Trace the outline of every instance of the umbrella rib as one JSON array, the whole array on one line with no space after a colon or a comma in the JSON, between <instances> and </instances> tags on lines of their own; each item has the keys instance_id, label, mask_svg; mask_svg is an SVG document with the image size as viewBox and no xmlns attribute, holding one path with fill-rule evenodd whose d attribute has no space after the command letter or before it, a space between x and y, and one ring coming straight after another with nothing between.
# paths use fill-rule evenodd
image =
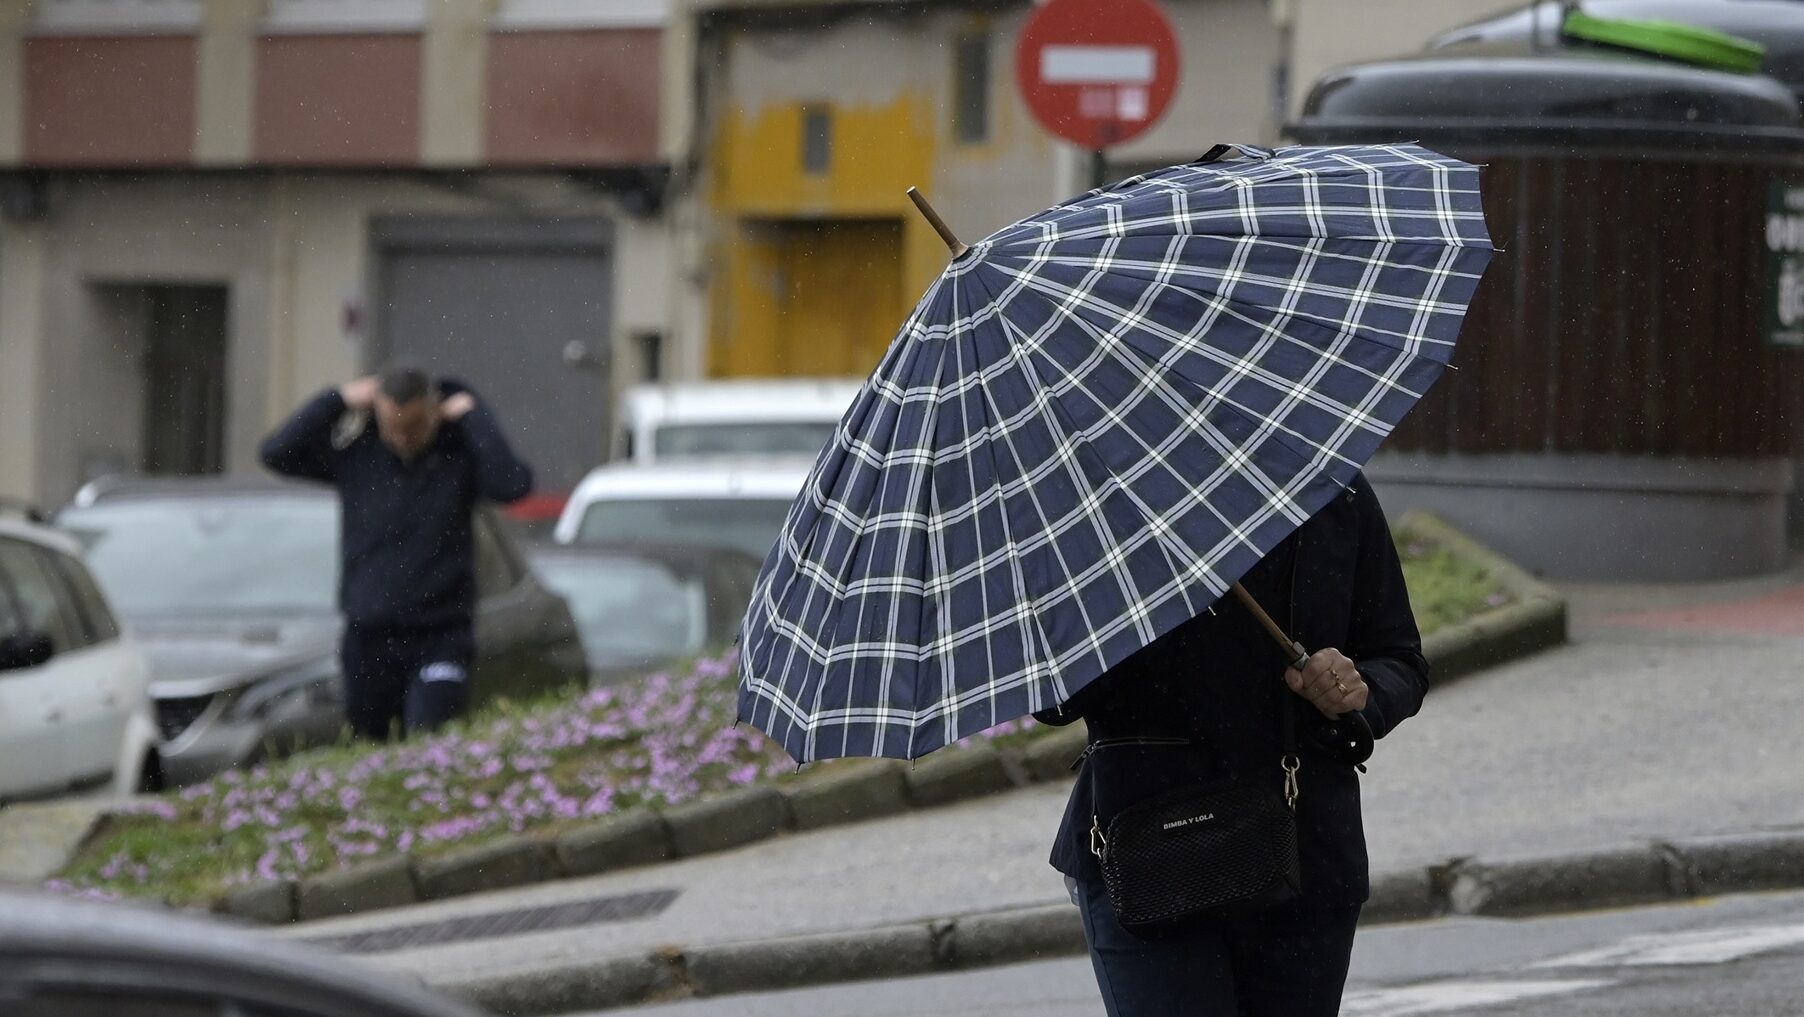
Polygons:
<instances>
[{"instance_id":1,"label":"umbrella rib","mask_svg":"<svg viewBox=\"0 0 1804 1017\"><path fill-rule=\"evenodd\" d=\"M1014 467L1012 474L1028 498L1038 506L1032 494L1032 485L1026 482L1027 470L1010 436L1014 430L999 425L1006 418L988 386L976 386L982 405L997 426L986 427L985 438L981 445L990 456L999 519L1005 534L1006 550L1003 556L1009 566L1016 592L1015 624L1026 642L1030 639L1038 643L1039 654L1028 652L1033 648L1024 644L1024 677L1031 677L1037 669L1036 661L1043 662L1060 704L1073 692L1066 688L1050 639L1032 606L1035 596L1029 589L1020 551L1022 546L1015 538L1011 517L1011 503L1004 480L1005 472L997 468L999 446L1007 450ZM1000 340L1007 349L1008 362L1014 363L1018 355L1004 328ZM982 281L977 284L993 301L996 297Z\"/></svg>"},{"instance_id":2,"label":"umbrella rib","mask_svg":"<svg viewBox=\"0 0 1804 1017\"><path fill-rule=\"evenodd\" d=\"M840 595L833 616L833 632L827 638L819 682L815 690L814 715L818 722L809 726L808 743L812 753L819 724L821 700L828 682L828 674L834 663L835 654L832 648L839 645L838 634L846 619L848 605ZM867 536L875 531L875 527L862 525L855 528L840 570L841 576L854 574ZM905 416L909 386L895 386L892 437L900 432ZM870 597L859 596L854 631L862 631L862 624ZM910 344L904 362L912 369L918 357L924 356L926 351L918 344ZM878 471L878 502L882 502L882 494L894 475L894 471ZM886 672L880 687L887 693L889 682L887 671L891 661L886 655L884 666ZM889 631L894 632L894 612L898 598L890 598L892 616ZM913 369L899 372L905 379L912 376ZM811 590L819 589L820 583L810 583ZM883 735L879 732L876 742L881 745Z\"/></svg>"},{"instance_id":3,"label":"umbrella rib","mask_svg":"<svg viewBox=\"0 0 1804 1017\"><path fill-rule=\"evenodd\" d=\"M930 615L928 608L930 590L924 589L916 596L915 652L909 662L912 668L908 689L909 695L898 697L889 692L889 682L885 683L885 704L894 703L899 698L907 703L911 720L907 729L907 758L914 758L913 745L919 726L912 722L912 717L919 714L924 672L932 662L922 651L927 644L922 637ZM936 558L944 558L938 551L933 503L936 494L933 482L934 465L930 462L909 474L908 502L919 509L924 494L927 501L926 509L921 515L919 555L926 558L928 568L934 568ZM946 368L947 344L938 344L934 375L934 397L926 401L918 446L931 448L937 430L942 392L941 382ZM891 597L892 614L889 632L898 632L900 607L903 596ZM899 539L896 553L896 574L902 574L903 559L907 552L907 540ZM949 683L950 661L939 669L941 685ZM938 574L937 569L931 572L923 571L917 566L917 574ZM955 306L959 293L955 287L951 296ZM886 669L891 665L892 657L886 656L884 664ZM941 616L937 610L930 614L935 620ZM911 529L905 525L900 529L905 535Z\"/></svg>"},{"instance_id":4,"label":"umbrella rib","mask_svg":"<svg viewBox=\"0 0 1804 1017\"><path fill-rule=\"evenodd\" d=\"M1089 441L1080 428L1048 428L1051 433L1065 435L1065 441L1058 443L1058 458L1075 488L1092 496L1079 498L1078 505L1081 510L1088 504L1090 510L1077 512L1081 520L1089 521L1105 556L1091 568L1100 568L1115 578L1124 599L1135 605L1144 603L1140 593L1131 583L1124 583L1119 568L1110 566L1107 556L1119 552L1112 539L1113 535L1098 521L1103 504L1089 484L1090 479L1077 463L1089 447ZM1074 593L1071 599L1079 604L1085 623L1085 632L1089 636L1088 653L1101 662L1104 670L1111 665L1103 641L1097 638L1101 632L1090 618L1082 597ZM1023 368L1036 383L1037 391L1049 394L1051 389L1035 368L1031 356L1021 353ZM1079 584L1056 540L1049 543L1059 558L1068 589ZM1057 399L1044 398L1042 415L1050 420L1062 418ZM1146 642L1151 642L1152 632L1136 609L1134 620ZM1013 323L1005 321L1005 327L1013 334L1020 336ZM1058 532L1064 533L1070 527L1059 527ZM1072 520L1072 526L1078 525L1080 520Z\"/></svg>"}]
</instances>

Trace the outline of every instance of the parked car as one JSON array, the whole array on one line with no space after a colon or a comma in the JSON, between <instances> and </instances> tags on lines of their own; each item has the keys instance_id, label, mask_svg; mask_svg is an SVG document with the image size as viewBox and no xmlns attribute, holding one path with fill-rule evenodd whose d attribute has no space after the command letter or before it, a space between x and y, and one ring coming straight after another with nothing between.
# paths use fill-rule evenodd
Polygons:
<instances>
[{"instance_id":1,"label":"parked car","mask_svg":"<svg viewBox=\"0 0 1804 1017\"><path fill-rule=\"evenodd\" d=\"M564 596L581 634L593 684L608 684L733 642L747 606L762 562L748 554L734 550L638 546L550 545L530 549L532 564L547 585Z\"/></svg>"},{"instance_id":2,"label":"parked car","mask_svg":"<svg viewBox=\"0 0 1804 1017\"><path fill-rule=\"evenodd\" d=\"M101 903L37 894L0 892L0 1008L9 1017L441 1017L479 1017L475 1009L409 984L407 979L241 926L146 905Z\"/></svg>"},{"instance_id":3,"label":"parked car","mask_svg":"<svg viewBox=\"0 0 1804 1017\"><path fill-rule=\"evenodd\" d=\"M763 560L777 536L791 506L806 479L811 464L793 459L703 461L646 465L610 464L591 471L574 491L554 532L558 543L644 544L733 549Z\"/></svg>"},{"instance_id":4,"label":"parked car","mask_svg":"<svg viewBox=\"0 0 1804 1017\"><path fill-rule=\"evenodd\" d=\"M105 783L118 795L158 789L162 782L157 731L148 696L149 669L142 651L124 634L107 599L80 558L81 547L63 533L9 514L0 517L0 801L42 796Z\"/></svg>"},{"instance_id":5,"label":"parked car","mask_svg":"<svg viewBox=\"0 0 1804 1017\"><path fill-rule=\"evenodd\" d=\"M272 755L337 740L344 726L337 646L343 623L336 605L339 530L337 497L324 488L263 479L173 478L120 480L88 486L56 521L87 545L89 564L146 650L152 669L151 690L165 744L162 764L171 783L188 783ZM492 511L483 508L476 517L477 654L471 679L473 706L498 696L530 697L583 681L587 675L579 638L563 600L540 584Z\"/></svg>"},{"instance_id":6,"label":"parked car","mask_svg":"<svg viewBox=\"0 0 1804 1017\"><path fill-rule=\"evenodd\" d=\"M789 380L747 380L637 385L627 390L621 403L616 456L643 464L680 458L744 455L794 455L814 459L831 438L862 385L850 379L793 379Z\"/></svg>"}]
</instances>

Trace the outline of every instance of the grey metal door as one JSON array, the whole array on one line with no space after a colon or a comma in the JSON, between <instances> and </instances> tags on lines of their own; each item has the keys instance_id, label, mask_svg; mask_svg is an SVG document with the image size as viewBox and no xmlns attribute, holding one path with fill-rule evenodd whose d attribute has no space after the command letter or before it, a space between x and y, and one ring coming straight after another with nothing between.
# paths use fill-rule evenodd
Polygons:
<instances>
[{"instance_id":1,"label":"grey metal door","mask_svg":"<svg viewBox=\"0 0 1804 1017\"><path fill-rule=\"evenodd\" d=\"M510 440L535 469L538 490L568 492L587 470L602 461L607 438L612 266L611 224L606 220L521 220L408 219L377 224L375 236L379 256L376 304L379 359L409 361L437 374L454 375L468 382L494 407Z\"/></svg>"}]
</instances>

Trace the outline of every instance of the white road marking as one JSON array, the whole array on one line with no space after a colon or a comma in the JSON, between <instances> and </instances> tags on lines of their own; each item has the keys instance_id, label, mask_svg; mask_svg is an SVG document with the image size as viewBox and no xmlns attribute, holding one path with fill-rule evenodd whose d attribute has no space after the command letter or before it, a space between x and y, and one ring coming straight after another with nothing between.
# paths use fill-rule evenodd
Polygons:
<instances>
[{"instance_id":1,"label":"white road marking","mask_svg":"<svg viewBox=\"0 0 1804 1017\"><path fill-rule=\"evenodd\" d=\"M1792 925L1770 925L1634 936L1611 946L1566 955L1532 964L1531 969L1628 965L1693 965L1726 963L1745 957L1804 944L1804 924Z\"/></svg>"},{"instance_id":2,"label":"white road marking","mask_svg":"<svg viewBox=\"0 0 1804 1017\"><path fill-rule=\"evenodd\" d=\"M1395 988L1357 991L1344 995L1339 1017L1402 1017L1443 1012L1464 1007L1484 1006L1582 991L1612 985L1612 980L1572 979L1568 980L1490 981L1445 981Z\"/></svg>"}]
</instances>

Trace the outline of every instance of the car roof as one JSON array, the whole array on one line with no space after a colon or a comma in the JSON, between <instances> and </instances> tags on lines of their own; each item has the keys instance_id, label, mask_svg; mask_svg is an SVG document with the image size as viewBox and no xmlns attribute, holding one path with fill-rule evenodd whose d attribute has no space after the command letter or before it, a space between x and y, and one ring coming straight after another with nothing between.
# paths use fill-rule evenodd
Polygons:
<instances>
[{"instance_id":1,"label":"car roof","mask_svg":"<svg viewBox=\"0 0 1804 1017\"><path fill-rule=\"evenodd\" d=\"M111 961L205 966L209 973L232 978L237 985L294 987L305 984L331 988L334 995L426 1017L477 1017L474 1008L409 984L407 978L348 963L341 958L234 923L204 919L147 904L90 902L38 892L0 891L0 958L60 957L84 959L86 966Z\"/></svg>"},{"instance_id":2,"label":"car roof","mask_svg":"<svg viewBox=\"0 0 1804 1017\"><path fill-rule=\"evenodd\" d=\"M24 541L46 547L77 558L83 556L83 549L79 541L68 534L50 527L32 522L0 516L0 536Z\"/></svg>"},{"instance_id":3,"label":"car roof","mask_svg":"<svg viewBox=\"0 0 1804 1017\"><path fill-rule=\"evenodd\" d=\"M673 496L732 499L794 498L801 489L813 464L811 458L774 456L761 458L697 459L642 464L618 463L595 468L581 481L569 500L572 506L598 500L640 499Z\"/></svg>"},{"instance_id":4,"label":"car roof","mask_svg":"<svg viewBox=\"0 0 1804 1017\"><path fill-rule=\"evenodd\" d=\"M800 420L839 421L855 398L863 382L847 378L710 381L632 386L625 394L622 406L622 418L632 422L648 416L672 424L717 422L735 420Z\"/></svg>"},{"instance_id":5,"label":"car roof","mask_svg":"<svg viewBox=\"0 0 1804 1017\"><path fill-rule=\"evenodd\" d=\"M329 498L334 495L329 487L256 475L216 475L171 477L115 476L93 481L81 489L71 503L71 507L83 507L108 502L136 499L198 498L247 496L313 498Z\"/></svg>"}]
</instances>

